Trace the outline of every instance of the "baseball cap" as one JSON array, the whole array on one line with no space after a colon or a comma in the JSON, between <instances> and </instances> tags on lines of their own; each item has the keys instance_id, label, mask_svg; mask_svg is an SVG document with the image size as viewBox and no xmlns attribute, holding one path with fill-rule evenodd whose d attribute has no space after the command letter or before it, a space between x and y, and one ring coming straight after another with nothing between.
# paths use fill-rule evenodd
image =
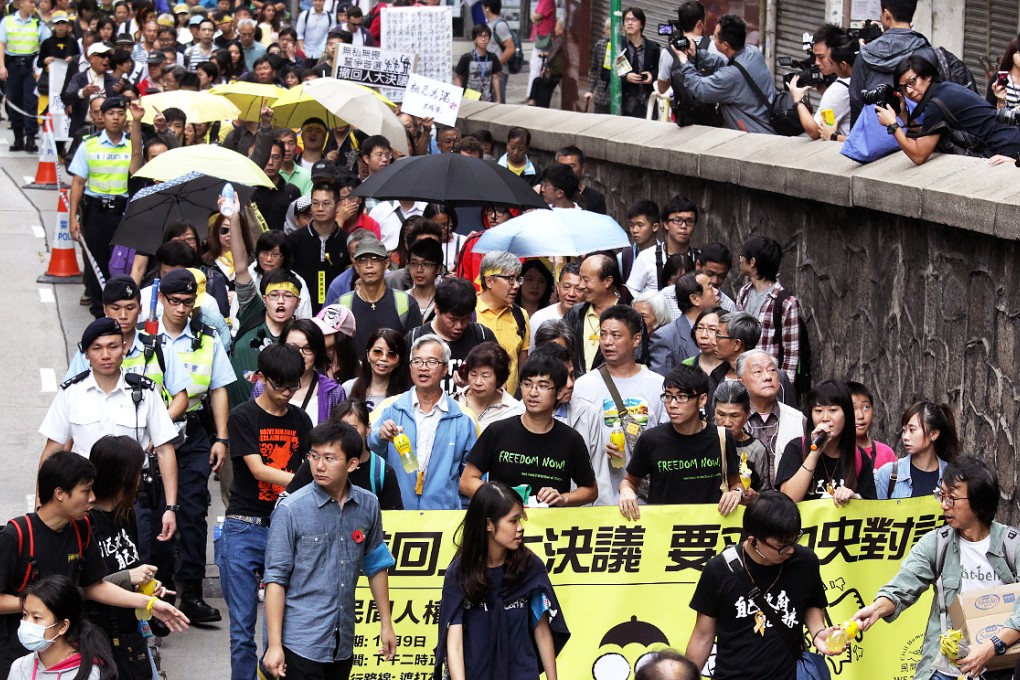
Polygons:
<instances>
[{"instance_id":1,"label":"baseball cap","mask_svg":"<svg viewBox=\"0 0 1020 680\"><path fill-rule=\"evenodd\" d=\"M117 35L116 40L116 44L130 44L134 45L135 41L132 35L128 33L122 33Z\"/></svg>"},{"instance_id":2,"label":"baseball cap","mask_svg":"<svg viewBox=\"0 0 1020 680\"><path fill-rule=\"evenodd\" d=\"M183 294L197 294L198 288L194 274L187 269L183 268L169 270L161 279L159 286L159 292L164 295Z\"/></svg>"},{"instance_id":3,"label":"baseball cap","mask_svg":"<svg viewBox=\"0 0 1020 680\"><path fill-rule=\"evenodd\" d=\"M147 58L147 64L152 65L162 64L166 62L166 58L162 51L154 51L150 52Z\"/></svg>"},{"instance_id":4,"label":"baseball cap","mask_svg":"<svg viewBox=\"0 0 1020 680\"><path fill-rule=\"evenodd\" d=\"M332 304L324 307L319 312L312 320L322 331L324 335L332 335L339 332L348 337L353 337L356 331L356 320L350 309L339 304Z\"/></svg>"},{"instance_id":5,"label":"baseball cap","mask_svg":"<svg viewBox=\"0 0 1020 680\"><path fill-rule=\"evenodd\" d=\"M56 23L70 23L70 19L66 12L60 10L56 10L51 15L51 22L55 24Z\"/></svg>"},{"instance_id":6,"label":"baseball cap","mask_svg":"<svg viewBox=\"0 0 1020 680\"><path fill-rule=\"evenodd\" d=\"M119 323L114 319L106 317L95 320L88 325L84 331L80 342L79 349L84 352L87 349L100 337L111 335L115 335L123 337L123 332Z\"/></svg>"},{"instance_id":7,"label":"baseball cap","mask_svg":"<svg viewBox=\"0 0 1020 680\"><path fill-rule=\"evenodd\" d=\"M186 3L180 3L173 6L173 14L180 14L184 13L185 14L190 12L190 9Z\"/></svg>"},{"instance_id":8,"label":"baseball cap","mask_svg":"<svg viewBox=\"0 0 1020 680\"><path fill-rule=\"evenodd\" d=\"M114 277L107 281L103 289L102 300L104 305L118 302L126 300L140 300L140 290L137 284L130 276L123 275Z\"/></svg>"},{"instance_id":9,"label":"baseball cap","mask_svg":"<svg viewBox=\"0 0 1020 680\"><path fill-rule=\"evenodd\" d=\"M310 176L313 180L318 177L328 178L331 181L335 181L337 177L337 170L336 166L332 161L326 160L321 160L314 163L310 172Z\"/></svg>"},{"instance_id":10,"label":"baseball cap","mask_svg":"<svg viewBox=\"0 0 1020 680\"><path fill-rule=\"evenodd\" d=\"M311 209L311 197L303 196L295 200L294 211L297 214L302 214L309 213Z\"/></svg>"},{"instance_id":11,"label":"baseball cap","mask_svg":"<svg viewBox=\"0 0 1020 680\"><path fill-rule=\"evenodd\" d=\"M376 239L370 239L366 238L357 245L354 254L355 261L362 256L373 255L383 258L388 258L388 253L384 244L380 241Z\"/></svg>"},{"instance_id":12,"label":"baseball cap","mask_svg":"<svg viewBox=\"0 0 1020 680\"><path fill-rule=\"evenodd\" d=\"M88 48L87 55L89 57L98 54L108 54L113 50L109 44L102 42L95 42Z\"/></svg>"}]
</instances>

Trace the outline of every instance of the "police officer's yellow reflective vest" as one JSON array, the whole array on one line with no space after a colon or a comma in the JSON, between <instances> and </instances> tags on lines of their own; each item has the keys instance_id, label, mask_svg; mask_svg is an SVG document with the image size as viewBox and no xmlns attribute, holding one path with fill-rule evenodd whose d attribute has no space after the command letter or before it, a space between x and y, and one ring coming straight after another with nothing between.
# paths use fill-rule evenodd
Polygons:
<instances>
[{"instance_id":1,"label":"police officer's yellow reflective vest","mask_svg":"<svg viewBox=\"0 0 1020 680\"><path fill-rule=\"evenodd\" d=\"M129 172L132 152L130 142L126 137L122 138L122 143L119 147L103 146L98 136L85 140L88 169L87 187L98 195L113 196L127 195Z\"/></svg>"},{"instance_id":2,"label":"police officer's yellow reflective vest","mask_svg":"<svg viewBox=\"0 0 1020 680\"><path fill-rule=\"evenodd\" d=\"M129 373L138 373L152 380L156 385L166 405L172 400L172 395L169 395L164 384L164 362L161 355L162 349L160 345L162 338L149 336L139 333L139 338L143 345L152 348L148 351L142 351L132 356L125 357L122 362L122 368Z\"/></svg>"},{"instance_id":3,"label":"police officer's yellow reflective vest","mask_svg":"<svg viewBox=\"0 0 1020 680\"><path fill-rule=\"evenodd\" d=\"M201 405L202 400L208 391L211 383L211 375L214 356L213 348L215 339L211 333L201 332L196 336L202 340L198 349L190 349L186 351L177 351L177 355L187 371L190 380L187 390L189 401L187 411L191 412L197 410Z\"/></svg>"},{"instance_id":4,"label":"police officer's yellow reflective vest","mask_svg":"<svg viewBox=\"0 0 1020 680\"><path fill-rule=\"evenodd\" d=\"M4 19L7 36L6 53L11 56L28 56L38 53L40 47L39 32L39 19L33 16L26 24L16 20L20 17L19 12L8 16Z\"/></svg>"}]
</instances>

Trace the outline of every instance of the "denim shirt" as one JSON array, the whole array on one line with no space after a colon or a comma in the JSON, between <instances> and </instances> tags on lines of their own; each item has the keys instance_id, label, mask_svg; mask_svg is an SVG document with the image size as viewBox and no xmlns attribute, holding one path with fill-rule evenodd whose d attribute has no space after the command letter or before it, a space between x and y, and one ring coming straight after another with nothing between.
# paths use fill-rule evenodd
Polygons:
<instances>
[{"instance_id":1,"label":"denim shirt","mask_svg":"<svg viewBox=\"0 0 1020 680\"><path fill-rule=\"evenodd\" d=\"M907 608L914 604L937 580L935 569L938 528L927 533L910 551L896 576L880 589L876 597L886 597L894 604L894 612L885 619L891 623ZM933 597L930 614L922 647L922 655L915 672L914 680L929 680L933 672L933 666L940 655L939 638L941 632L941 621L937 598ZM962 580L959 544L956 533L952 532L943 563L942 574L947 606L959 592ZM1017 579L1011 573L1003 552L1003 539L1008 526L993 521L990 528L990 539L987 557L998 578L1005 584L1015 583ZM1020 631L1020 600L1003 625L1009 628ZM1020 564L1015 555L1013 564Z\"/></svg>"},{"instance_id":2,"label":"denim shirt","mask_svg":"<svg viewBox=\"0 0 1020 680\"><path fill-rule=\"evenodd\" d=\"M880 500L908 498L912 497L912 483L910 467L910 456L906 456L894 462L887 463L875 472L875 481L877 497ZM892 495L888 495L893 466L896 466L897 480L893 488ZM947 462L939 457L939 484L941 481Z\"/></svg>"},{"instance_id":3,"label":"denim shirt","mask_svg":"<svg viewBox=\"0 0 1020 680\"><path fill-rule=\"evenodd\" d=\"M293 652L309 660L322 663L348 659L352 656L355 619L355 589L361 572L370 577L394 565L395 561L383 540L382 518L377 497L350 483L343 508L314 481L281 501L272 515L266 552L264 582L280 584L286 590L282 636L282 643Z\"/></svg>"}]
</instances>

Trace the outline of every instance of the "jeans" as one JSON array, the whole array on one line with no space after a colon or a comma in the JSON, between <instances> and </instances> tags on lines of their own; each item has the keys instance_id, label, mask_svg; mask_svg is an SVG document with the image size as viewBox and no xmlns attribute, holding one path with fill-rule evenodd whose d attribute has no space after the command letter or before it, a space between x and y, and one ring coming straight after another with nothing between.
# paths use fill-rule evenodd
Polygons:
<instances>
[{"instance_id":1,"label":"jeans","mask_svg":"<svg viewBox=\"0 0 1020 680\"><path fill-rule=\"evenodd\" d=\"M231 680L253 680L257 671L257 646L254 639L258 603L257 592L263 568L268 535L268 527L254 525L227 517L224 522L221 537L215 541L215 560L220 572L222 590L229 610L230 621Z\"/></svg>"},{"instance_id":2,"label":"jeans","mask_svg":"<svg viewBox=\"0 0 1020 680\"><path fill-rule=\"evenodd\" d=\"M181 582L200 581L204 578L206 569L206 549L208 533L207 517L210 500L208 481L211 474L210 455L210 441L204 429L199 425L191 426L189 421L187 442L177 451L178 473L178 503L181 509L176 515L181 538L179 546L180 554L177 576Z\"/></svg>"}]
</instances>

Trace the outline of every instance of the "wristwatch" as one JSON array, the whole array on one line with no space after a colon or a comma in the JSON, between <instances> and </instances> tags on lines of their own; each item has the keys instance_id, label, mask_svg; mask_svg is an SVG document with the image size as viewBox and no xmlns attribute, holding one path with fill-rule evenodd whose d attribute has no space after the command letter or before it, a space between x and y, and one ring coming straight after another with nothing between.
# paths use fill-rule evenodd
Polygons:
<instances>
[{"instance_id":1,"label":"wristwatch","mask_svg":"<svg viewBox=\"0 0 1020 680\"><path fill-rule=\"evenodd\" d=\"M170 511L175 513L179 512L180 506L176 504L167 504L165 507L165 511Z\"/></svg>"},{"instance_id":2,"label":"wristwatch","mask_svg":"<svg viewBox=\"0 0 1020 680\"><path fill-rule=\"evenodd\" d=\"M216 443L221 443L228 448L229 448L230 444L230 440L227 438L214 438L213 442Z\"/></svg>"},{"instance_id":3,"label":"wristwatch","mask_svg":"<svg viewBox=\"0 0 1020 680\"><path fill-rule=\"evenodd\" d=\"M830 136L830 141L838 141L838 132L833 132Z\"/></svg>"},{"instance_id":4,"label":"wristwatch","mask_svg":"<svg viewBox=\"0 0 1020 680\"><path fill-rule=\"evenodd\" d=\"M1007 645L997 636L993 636L989 639L992 643L997 656L1004 654L1007 650Z\"/></svg>"},{"instance_id":5,"label":"wristwatch","mask_svg":"<svg viewBox=\"0 0 1020 680\"><path fill-rule=\"evenodd\" d=\"M887 126L886 127L888 134L894 135L896 131L902 127L898 122L894 122Z\"/></svg>"}]
</instances>

